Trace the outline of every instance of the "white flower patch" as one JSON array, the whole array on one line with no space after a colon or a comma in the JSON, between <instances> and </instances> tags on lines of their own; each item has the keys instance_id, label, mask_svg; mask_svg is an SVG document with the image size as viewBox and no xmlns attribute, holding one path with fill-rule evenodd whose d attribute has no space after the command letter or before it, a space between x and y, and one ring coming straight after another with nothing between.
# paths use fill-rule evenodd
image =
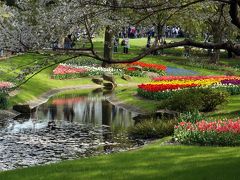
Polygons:
<instances>
[{"instance_id":1,"label":"white flower patch","mask_svg":"<svg viewBox=\"0 0 240 180\"><path fill-rule=\"evenodd\" d=\"M117 75L121 75L123 73L122 69L113 68L109 67L110 68L98 67L94 67L97 65L93 66L95 65L91 66L81 66L69 64L62 64L60 65L67 66L75 68L81 68L86 69L89 73L91 75L100 75L104 73L105 72L111 73Z\"/></svg>"}]
</instances>

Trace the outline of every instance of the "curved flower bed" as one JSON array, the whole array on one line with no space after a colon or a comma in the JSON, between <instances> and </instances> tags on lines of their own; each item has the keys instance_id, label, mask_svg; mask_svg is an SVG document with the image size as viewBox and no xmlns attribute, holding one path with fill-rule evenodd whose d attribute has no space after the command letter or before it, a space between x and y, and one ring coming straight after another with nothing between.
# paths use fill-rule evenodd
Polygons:
<instances>
[{"instance_id":1,"label":"curved flower bed","mask_svg":"<svg viewBox=\"0 0 240 180\"><path fill-rule=\"evenodd\" d=\"M235 121L230 119L230 120L223 121L221 120L210 122L203 120L196 123L186 122L180 122L176 127L175 125L174 134L174 139L179 142L185 144L190 144L211 145L232 145L230 146L240 145L240 119L236 120Z\"/></svg>"},{"instance_id":2,"label":"curved flower bed","mask_svg":"<svg viewBox=\"0 0 240 180\"><path fill-rule=\"evenodd\" d=\"M201 80L212 79L220 81L223 80L227 79L230 80L230 79L233 80L240 80L240 77L236 76L227 76L221 75L223 76L163 76L152 79L155 81L170 81L177 80L181 81L186 80Z\"/></svg>"},{"instance_id":3,"label":"curved flower bed","mask_svg":"<svg viewBox=\"0 0 240 180\"><path fill-rule=\"evenodd\" d=\"M141 89L149 92L156 92L170 90L175 90L194 87L200 86L197 84L191 83L187 83L185 84L144 84L137 86Z\"/></svg>"},{"instance_id":4,"label":"curved flower bed","mask_svg":"<svg viewBox=\"0 0 240 180\"><path fill-rule=\"evenodd\" d=\"M159 100L167 98L171 96L176 91L188 88L195 88L199 87L201 88L210 87L222 90L226 90L227 91L232 95L240 94L240 77L236 76L164 76L156 78L153 79L154 81L150 83L138 85L138 94L144 97L152 99Z\"/></svg>"},{"instance_id":5,"label":"curved flower bed","mask_svg":"<svg viewBox=\"0 0 240 180\"><path fill-rule=\"evenodd\" d=\"M235 85L240 85L240 79L224 79L226 80L222 80L221 83L221 84L225 84L230 85L228 84Z\"/></svg>"},{"instance_id":6,"label":"curved flower bed","mask_svg":"<svg viewBox=\"0 0 240 180\"><path fill-rule=\"evenodd\" d=\"M64 79L77 78L86 76L90 75L89 76L101 75L105 72L110 72L114 74L118 75L122 74L122 71L119 69L109 68L85 66L81 66L64 64L59 64L56 69L53 70L53 78L58 79Z\"/></svg>"},{"instance_id":7,"label":"curved flower bed","mask_svg":"<svg viewBox=\"0 0 240 180\"><path fill-rule=\"evenodd\" d=\"M129 72L135 76L142 76L142 75L138 73L134 74L132 72L140 70L139 69L134 67L138 66L141 67L144 71L155 72L159 74L160 75L165 75L166 73L166 71L167 67L163 65L159 64L155 64L140 62L135 62L131 63L126 63L127 66L126 71L128 74Z\"/></svg>"},{"instance_id":8,"label":"curved flower bed","mask_svg":"<svg viewBox=\"0 0 240 180\"><path fill-rule=\"evenodd\" d=\"M167 67L163 65L157 64L153 64L141 62L136 62L128 64L131 66L139 66L145 69L145 68L148 69L152 69L157 70L166 71Z\"/></svg>"},{"instance_id":9,"label":"curved flower bed","mask_svg":"<svg viewBox=\"0 0 240 180\"><path fill-rule=\"evenodd\" d=\"M59 64L53 71L53 78L58 79L66 79L73 78L82 77L87 74L88 70L84 68L76 67L64 64Z\"/></svg>"}]
</instances>

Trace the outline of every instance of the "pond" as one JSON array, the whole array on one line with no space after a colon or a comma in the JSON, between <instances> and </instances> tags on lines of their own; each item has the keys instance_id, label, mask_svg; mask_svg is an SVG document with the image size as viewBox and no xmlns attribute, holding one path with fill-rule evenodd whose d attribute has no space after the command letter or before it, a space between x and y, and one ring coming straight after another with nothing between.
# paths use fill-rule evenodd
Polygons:
<instances>
[{"instance_id":1,"label":"pond","mask_svg":"<svg viewBox=\"0 0 240 180\"><path fill-rule=\"evenodd\" d=\"M167 67L166 71L167 75L181 76L192 75L197 75L198 73L194 71L186 69L180 68L171 67Z\"/></svg>"},{"instance_id":2,"label":"pond","mask_svg":"<svg viewBox=\"0 0 240 180\"><path fill-rule=\"evenodd\" d=\"M128 139L126 135L126 129L134 124L133 118L138 114L129 110L112 105L107 99L112 95L108 92L103 92L100 90L84 95L81 93L68 93L57 95L49 99L49 101L36 108L36 111L31 114L23 116L19 116L14 119L10 120L2 125L0 132L0 170L6 170L42 164L46 164L60 161L64 159L73 159L86 156L107 153L117 152L134 148L138 146L134 141Z\"/></svg>"}]
</instances>

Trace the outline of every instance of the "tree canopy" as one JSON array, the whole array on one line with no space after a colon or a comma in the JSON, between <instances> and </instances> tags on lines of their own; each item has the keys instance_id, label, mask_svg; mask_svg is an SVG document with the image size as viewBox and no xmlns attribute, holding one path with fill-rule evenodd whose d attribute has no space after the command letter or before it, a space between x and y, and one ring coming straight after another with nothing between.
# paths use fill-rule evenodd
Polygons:
<instances>
[{"instance_id":1,"label":"tree canopy","mask_svg":"<svg viewBox=\"0 0 240 180\"><path fill-rule=\"evenodd\" d=\"M11 50L32 51L49 48L51 42L57 41L61 43L67 35L72 33L77 29L81 29L85 34L92 47L79 51L71 50L72 54L89 56L102 61L110 63L129 62L137 61L152 52L159 49L170 48L181 46L191 46L199 48L212 49L224 49L240 55L240 46L236 41L236 36L239 32L240 24L239 10L240 4L240 0L167 0L169 1L161 0L140 1L134 0L43 0L38 1L32 0L2 0L0 9L1 13L0 22L0 47ZM164 44L157 47L154 46L147 50L143 51L137 56L133 58L125 60L108 58L99 54L95 50L92 40L93 33L98 33L108 29L108 31L114 34L124 27L132 25L135 26L149 26L153 24L163 26L167 24L177 24L184 28L188 35L184 41ZM200 38L205 31L212 33L214 41L210 42L205 42Z\"/></svg>"}]
</instances>

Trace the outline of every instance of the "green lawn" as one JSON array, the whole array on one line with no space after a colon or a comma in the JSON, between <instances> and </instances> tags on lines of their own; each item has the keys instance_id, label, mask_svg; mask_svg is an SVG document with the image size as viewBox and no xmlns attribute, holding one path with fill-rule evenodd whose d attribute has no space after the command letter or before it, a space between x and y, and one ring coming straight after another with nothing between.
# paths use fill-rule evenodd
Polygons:
<instances>
[{"instance_id":1,"label":"green lawn","mask_svg":"<svg viewBox=\"0 0 240 180\"><path fill-rule=\"evenodd\" d=\"M105 180L108 179L144 179L177 179L181 180L204 179L228 180L239 179L240 148L238 147L210 147L162 145L163 140L159 140L159 141L140 149L132 151L108 155L103 155L96 157L86 158L77 160L61 162L61 163L49 165L4 172L0 172L0 179L7 180L15 179L20 180L36 180L41 179L48 180L57 180L64 179L68 180L75 179L92 179L96 180L101 179Z\"/></svg>"},{"instance_id":2,"label":"green lawn","mask_svg":"<svg viewBox=\"0 0 240 180\"><path fill-rule=\"evenodd\" d=\"M116 93L116 98L120 100L122 102L129 105L136 107L141 110L148 113L152 113L157 110L157 108L160 102L158 101L150 100L138 97L137 94L137 88L119 88L118 90L117 88L115 95Z\"/></svg>"},{"instance_id":3,"label":"green lawn","mask_svg":"<svg viewBox=\"0 0 240 180\"><path fill-rule=\"evenodd\" d=\"M75 86L83 84L87 84L92 83L88 78L72 80L67 80L63 81L50 79L54 66L47 69L43 71L36 76L30 81L22 86L18 95L10 99L11 104L20 103L28 101L34 99L43 93L51 89L60 87L59 88L67 86ZM19 71L27 67L30 67L37 63L41 63L45 61L53 61L48 56L37 54L30 53L8 59L0 62L0 72L3 74L0 76L0 80L14 79ZM182 56L183 49L179 48L172 49L166 50L167 56L154 56L150 55L145 57L140 61L151 63L155 63L162 64L168 66L175 67L184 68L198 72L201 75L220 74L224 74L224 72L215 70L211 70L182 65L175 62L186 61L186 58ZM141 51L145 48L146 38L142 38L140 39L131 39L130 42L131 43L130 54L125 55L120 52L114 55L115 58L124 59L130 58L135 56ZM103 46L103 41L96 37L95 42L96 49L101 53ZM150 80L147 78L133 78L132 83L137 83L146 82ZM127 82L118 77L116 82L126 84ZM167 41L179 41L182 39L169 39ZM56 59L66 58L58 56ZM226 59L224 63L227 63Z\"/></svg>"},{"instance_id":4,"label":"green lawn","mask_svg":"<svg viewBox=\"0 0 240 180\"><path fill-rule=\"evenodd\" d=\"M210 116L216 119L221 119L225 117L228 118L233 118L240 117L240 95L234 95L236 96L231 96L228 98L228 102L224 104L217 108L219 109L214 112L210 113L209 112L209 117Z\"/></svg>"},{"instance_id":5,"label":"green lawn","mask_svg":"<svg viewBox=\"0 0 240 180\"><path fill-rule=\"evenodd\" d=\"M238 170L238 165L240 162L240 147L207 147L174 145L161 145L166 140L161 140L137 150L109 155L87 158L71 161L65 161L57 164L49 165L4 172L0 172L0 179L6 180L13 179L80 179L185 179L239 179ZM10 98L10 103L12 104L25 102L36 98L45 92L55 88L71 86L77 86L85 84L92 84L91 78L82 78L70 80L54 80L50 78L55 65L43 71L34 77L20 88L18 94ZM178 62L187 60L182 55L182 48L171 50L166 50L167 56L148 56L141 60L150 63L156 63L163 64L168 66L184 68L195 71L202 75L224 74L223 71L203 69L179 64ZM15 72L19 72L24 66L28 66L35 63L35 61L41 61L45 59L43 55L29 54L21 55L4 61L0 61L0 69L2 74L9 73L5 76L1 75L0 80L4 80L14 78ZM142 99L135 96L136 92L136 87L130 88L126 86L117 88L116 92L118 98L126 103L140 108L149 112L156 110L159 102ZM238 116L240 108L240 95L236 96L231 96L228 103L220 107L218 111L214 112L209 116L230 115ZM114 54L114 57L124 59L135 56L141 49L145 47L146 39L131 40L131 47L129 55L123 55L122 53ZM132 83L140 83L149 81L149 78L133 78ZM223 58L221 62L235 67L237 63L230 62ZM95 43L99 52L102 50L102 42L99 41ZM124 84L129 83L116 76L118 83Z\"/></svg>"}]
</instances>

